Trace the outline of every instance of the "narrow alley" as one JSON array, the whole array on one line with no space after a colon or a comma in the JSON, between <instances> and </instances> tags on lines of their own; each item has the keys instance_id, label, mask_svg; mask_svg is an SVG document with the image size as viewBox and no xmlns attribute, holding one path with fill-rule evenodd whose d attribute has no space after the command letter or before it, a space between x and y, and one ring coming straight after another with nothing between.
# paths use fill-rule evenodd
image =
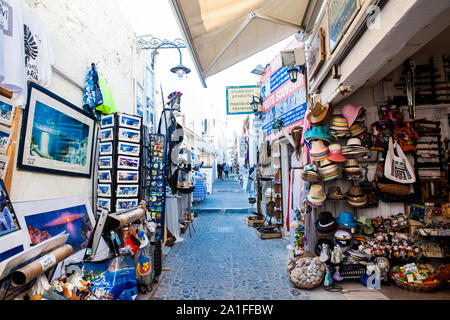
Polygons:
<instances>
[{"instance_id":1,"label":"narrow alley","mask_svg":"<svg viewBox=\"0 0 450 320\"><path fill-rule=\"evenodd\" d=\"M192 207L198 214L194 221L195 231L190 239L188 231L183 235L185 240L174 245L170 251L163 266L171 270L162 274L159 286L153 298L155 300L209 300L213 299L222 300L289 300L296 299L300 300L317 299L344 299L342 294L328 292L319 287L314 290L300 290L295 288L286 276L286 267L288 260L286 247L289 241L282 238L278 239L260 240L252 227L248 227L244 220L251 210L248 201L249 194L243 191L238 181L234 181L230 175L230 179L222 181L218 180L213 184L214 192L199 205Z\"/></svg>"}]
</instances>

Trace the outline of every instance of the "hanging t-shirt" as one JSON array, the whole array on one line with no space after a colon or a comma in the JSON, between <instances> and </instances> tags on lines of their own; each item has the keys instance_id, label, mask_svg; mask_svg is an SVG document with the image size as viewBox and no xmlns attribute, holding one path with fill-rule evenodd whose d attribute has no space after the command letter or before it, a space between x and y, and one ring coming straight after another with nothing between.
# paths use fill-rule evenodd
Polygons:
<instances>
[{"instance_id":1,"label":"hanging t-shirt","mask_svg":"<svg viewBox=\"0 0 450 320\"><path fill-rule=\"evenodd\" d=\"M48 87L50 84L52 73L52 66L54 62L54 56L48 32L43 22L39 18L34 16L30 12L26 11L23 13L24 33L25 64L27 75L27 79L37 83L44 87Z\"/></svg>"},{"instance_id":2,"label":"hanging t-shirt","mask_svg":"<svg viewBox=\"0 0 450 320\"><path fill-rule=\"evenodd\" d=\"M0 61L3 77L0 86L15 93L22 94L25 89L26 91L26 75L24 61L24 42L23 19L22 15L23 11L23 5L22 0L0 0L0 35L2 43L0 54Z\"/></svg>"}]
</instances>

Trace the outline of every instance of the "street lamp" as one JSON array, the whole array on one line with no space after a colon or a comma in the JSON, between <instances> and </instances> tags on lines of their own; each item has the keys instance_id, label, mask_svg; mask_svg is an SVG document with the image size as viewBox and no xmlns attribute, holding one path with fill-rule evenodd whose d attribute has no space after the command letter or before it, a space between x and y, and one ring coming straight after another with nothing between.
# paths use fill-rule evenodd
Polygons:
<instances>
[{"instance_id":1,"label":"street lamp","mask_svg":"<svg viewBox=\"0 0 450 320\"><path fill-rule=\"evenodd\" d=\"M261 105L262 107L262 102L263 102L261 97L258 97L253 95L252 97L252 101L250 104L252 108L253 113L259 118L261 118L262 114L259 110L259 106Z\"/></svg>"},{"instance_id":2,"label":"street lamp","mask_svg":"<svg viewBox=\"0 0 450 320\"><path fill-rule=\"evenodd\" d=\"M287 72L289 75L291 82L296 83L298 79L298 75L299 73L303 74L304 72L304 67L303 65L298 67L296 66L294 66L288 69Z\"/></svg>"},{"instance_id":3,"label":"street lamp","mask_svg":"<svg viewBox=\"0 0 450 320\"><path fill-rule=\"evenodd\" d=\"M159 49L172 49L174 48L178 50L180 59L179 64L169 70L178 76L178 79L182 79L192 71L187 67L182 64L182 54L180 48L187 48L183 40L178 38L173 41L166 40L166 39L162 40L158 38L151 38L149 41L142 38L137 42L141 49L152 49L151 58L152 56L152 61L151 65L154 70L154 62L156 54Z\"/></svg>"}]
</instances>

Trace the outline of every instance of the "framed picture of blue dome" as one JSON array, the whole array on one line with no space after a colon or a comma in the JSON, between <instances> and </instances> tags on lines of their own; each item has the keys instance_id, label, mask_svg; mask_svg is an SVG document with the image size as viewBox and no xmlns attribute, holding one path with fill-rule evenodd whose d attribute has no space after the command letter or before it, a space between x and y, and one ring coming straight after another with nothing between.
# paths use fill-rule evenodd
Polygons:
<instances>
[{"instance_id":1,"label":"framed picture of blue dome","mask_svg":"<svg viewBox=\"0 0 450 320\"><path fill-rule=\"evenodd\" d=\"M91 174L93 150L95 131L95 119L85 111L37 84L30 82L28 86L28 98L24 112L17 164L18 168L24 170L37 171L46 173L90 178Z\"/></svg>"}]
</instances>

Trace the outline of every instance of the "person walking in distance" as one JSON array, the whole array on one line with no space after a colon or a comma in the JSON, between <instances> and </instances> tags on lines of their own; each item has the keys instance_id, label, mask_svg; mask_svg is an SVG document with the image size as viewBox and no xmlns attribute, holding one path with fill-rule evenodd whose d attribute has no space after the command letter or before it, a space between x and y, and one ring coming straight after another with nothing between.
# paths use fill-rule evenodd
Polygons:
<instances>
[{"instance_id":1,"label":"person walking in distance","mask_svg":"<svg viewBox=\"0 0 450 320\"><path fill-rule=\"evenodd\" d=\"M222 176L223 169L223 165L220 163L218 163L217 166L218 178L219 180L223 180L223 174Z\"/></svg>"},{"instance_id":2,"label":"person walking in distance","mask_svg":"<svg viewBox=\"0 0 450 320\"><path fill-rule=\"evenodd\" d=\"M227 163L224 163L223 169L225 174L225 176L228 180L228 177L229 167Z\"/></svg>"}]
</instances>

